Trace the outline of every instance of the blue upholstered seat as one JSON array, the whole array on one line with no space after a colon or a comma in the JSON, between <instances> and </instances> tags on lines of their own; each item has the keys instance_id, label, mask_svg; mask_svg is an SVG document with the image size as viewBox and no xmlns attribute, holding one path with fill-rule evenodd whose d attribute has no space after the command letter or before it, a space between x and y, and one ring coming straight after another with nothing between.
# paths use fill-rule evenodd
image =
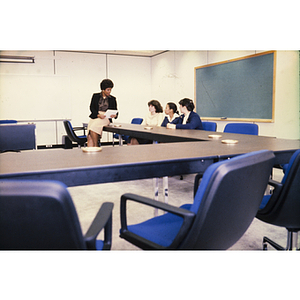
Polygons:
<instances>
[{"instance_id":1,"label":"blue upholstered seat","mask_svg":"<svg viewBox=\"0 0 300 300\"><path fill-rule=\"evenodd\" d=\"M86 234L83 237L77 214L71 197L64 184L56 181L36 180L0 180L0 249L13 250L71 250L80 249L109 250L111 246L112 211L113 207L112 203L103 203ZM103 228L104 232L104 241L96 239L99 233Z\"/></svg>"},{"instance_id":2,"label":"blue upholstered seat","mask_svg":"<svg viewBox=\"0 0 300 300\"><path fill-rule=\"evenodd\" d=\"M0 120L0 124L16 124L17 122L17 120Z\"/></svg>"},{"instance_id":3,"label":"blue upholstered seat","mask_svg":"<svg viewBox=\"0 0 300 300\"><path fill-rule=\"evenodd\" d=\"M233 245L243 234L251 223L256 214L262 199L273 164L274 155L269 151L260 151L239 156L232 159L213 164L206 170L194 200L193 204L185 204L179 208L147 198L132 194L124 194L121 198L121 225L120 236L130 242L143 249L226 249ZM132 225L127 225L127 217L126 206L127 201L134 201L167 211L166 214Z\"/></svg>"},{"instance_id":4,"label":"blue upholstered seat","mask_svg":"<svg viewBox=\"0 0 300 300\"><path fill-rule=\"evenodd\" d=\"M210 131L216 131L217 125L217 123L213 122L204 121L202 122L203 130Z\"/></svg>"},{"instance_id":5,"label":"blue upholstered seat","mask_svg":"<svg viewBox=\"0 0 300 300\"><path fill-rule=\"evenodd\" d=\"M36 125L34 124L4 124L0 126L0 151L12 151L31 150L36 148L36 137L35 133Z\"/></svg>"},{"instance_id":6,"label":"blue upholstered seat","mask_svg":"<svg viewBox=\"0 0 300 300\"><path fill-rule=\"evenodd\" d=\"M229 123L225 125L224 132L241 134L258 135L258 125L253 123Z\"/></svg>"},{"instance_id":7,"label":"blue upholstered seat","mask_svg":"<svg viewBox=\"0 0 300 300\"><path fill-rule=\"evenodd\" d=\"M287 166L281 182L277 182L272 180L268 183L274 187L272 194L264 196L257 214L256 217L264 222L275 225L284 227L287 229L288 237L286 249L266 237L263 238L264 247L266 250L266 243L270 244L278 250L289 250L296 249L297 247L298 232L300 231L300 161L300 148L292 156Z\"/></svg>"},{"instance_id":8,"label":"blue upholstered seat","mask_svg":"<svg viewBox=\"0 0 300 300\"><path fill-rule=\"evenodd\" d=\"M66 132L68 137L71 141L76 143L81 146L83 146L87 141L87 137L85 134L81 135L78 135L74 132L78 130L83 130L83 132L85 132L85 128L83 127L73 127L70 121L66 120L63 121Z\"/></svg>"}]
</instances>

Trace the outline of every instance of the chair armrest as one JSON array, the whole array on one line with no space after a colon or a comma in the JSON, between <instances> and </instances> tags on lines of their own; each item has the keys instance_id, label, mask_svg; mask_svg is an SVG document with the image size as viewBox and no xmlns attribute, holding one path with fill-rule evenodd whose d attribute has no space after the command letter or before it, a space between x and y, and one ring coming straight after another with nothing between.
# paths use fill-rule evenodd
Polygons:
<instances>
[{"instance_id":1,"label":"chair armrest","mask_svg":"<svg viewBox=\"0 0 300 300\"><path fill-rule=\"evenodd\" d=\"M282 185L281 183L276 181L272 179L269 179L268 185L270 185L274 187L274 188L278 188L279 186L279 188L283 186Z\"/></svg>"},{"instance_id":2,"label":"chair armrest","mask_svg":"<svg viewBox=\"0 0 300 300\"><path fill-rule=\"evenodd\" d=\"M270 202L271 204L273 201L273 199L277 199L283 187L283 185L281 183L271 179L270 178L268 184L272 186L273 188L274 186L274 189L272 193L272 197L270 198L272 198Z\"/></svg>"},{"instance_id":3,"label":"chair armrest","mask_svg":"<svg viewBox=\"0 0 300 300\"><path fill-rule=\"evenodd\" d=\"M81 127L83 126L79 127L73 127L73 130L76 131L81 130L85 130L85 127Z\"/></svg>"},{"instance_id":4,"label":"chair armrest","mask_svg":"<svg viewBox=\"0 0 300 300\"><path fill-rule=\"evenodd\" d=\"M203 173L199 173L195 176L194 185L194 199L195 197L199 187L199 183L202 178L204 174Z\"/></svg>"},{"instance_id":5,"label":"chair armrest","mask_svg":"<svg viewBox=\"0 0 300 300\"><path fill-rule=\"evenodd\" d=\"M269 213L274 207L274 204L275 206L280 194L283 187L283 185L275 180L269 179L268 185L273 186L274 188L274 190L273 190L270 198L266 204L263 208L259 210L259 214L261 214L261 215Z\"/></svg>"},{"instance_id":6,"label":"chair armrest","mask_svg":"<svg viewBox=\"0 0 300 300\"><path fill-rule=\"evenodd\" d=\"M273 188L274 186L273 194L272 192L272 197L275 197L277 199L278 196L282 189L283 185L281 183L271 179L270 178L268 184L272 186Z\"/></svg>"},{"instance_id":7,"label":"chair armrest","mask_svg":"<svg viewBox=\"0 0 300 300\"><path fill-rule=\"evenodd\" d=\"M111 248L112 232L112 212L114 204L110 202L106 202L104 203L103 203L94 219L86 233L84 237L88 249L96 249L95 245L96 239L101 230L104 229L104 243L103 250L108 250Z\"/></svg>"},{"instance_id":8,"label":"chair armrest","mask_svg":"<svg viewBox=\"0 0 300 300\"><path fill-rule=\"evenodd\" d=\"M127 200L129 200L150 206L156 208L161 209L165 211L179 216L183 218L183 224L176 237L172 243L171 248L176 248L183 238L190 227L194 219L195 215L194 213L188 210L174 206L145 197L133 194L128 193L121 196L120 216L121 218L121 232L123 233L128 231L127 226L127 215L126 208Z\"/></svg>"},{"instance_id":9,"label":"chair armrest","mask_svg":"<svg viewBox=\"0 0 300 300\"><path fill-rule=\"evenodd\" d=\"M74 131L83 130L84 135L86 135L86 132L85 134L87 127L83 126L79 127L73 127L73 129Z\"/></svg>"}]
</instances>

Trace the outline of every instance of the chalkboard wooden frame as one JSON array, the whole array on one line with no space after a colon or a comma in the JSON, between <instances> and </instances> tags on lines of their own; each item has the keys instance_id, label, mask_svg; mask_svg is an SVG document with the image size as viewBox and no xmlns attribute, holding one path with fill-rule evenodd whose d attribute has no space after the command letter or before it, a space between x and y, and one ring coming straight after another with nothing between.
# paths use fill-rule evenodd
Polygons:
<instances>
[{"instance_id":1,"label":"chalkboard wooden frame","mask_svg":"<svg viewBox=\"0 0 300 300\"><path fill-rule=\"evenodd\" d=\"M257 122L274 122L274 110L276 66L276 51L269 51L256 54L197 67L194 68L195 74L195 93L196 111L203 119L212 120L240 121Z\"/></svg>"}]
</instances>

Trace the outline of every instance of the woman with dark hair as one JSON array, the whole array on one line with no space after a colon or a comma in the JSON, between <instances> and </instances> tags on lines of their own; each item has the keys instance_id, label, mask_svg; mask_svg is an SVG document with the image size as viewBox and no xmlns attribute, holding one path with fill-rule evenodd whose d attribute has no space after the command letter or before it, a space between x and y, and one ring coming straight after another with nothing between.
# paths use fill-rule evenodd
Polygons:
<instances>
[{"instance_id":1,"label":"woman with dark hair","mask_svg":"<svg viewBox=\"0 0 300 300\"><path fill-rule=\"evenodd\" d=\"M164 119L161 125L162 127L166 127L167 124L170 123L176 119L179 115L177 110L177 106L176 104L172 102L168 102L165 109L165 114L167 115Z\"/></svg>"},{"instance_id":2,"label":"woman with dark hair","mask_svg":"<svg viewBox=\"0 0 300 300\"><path fill-rule=\"evenodd\" d=\"M149 113L147 114L143 120L142 125L151 126L161 126L164 117L163 112L163 108L158 100L152 100L148 102Z\"/></svg>"},{"instance_id":3,"label":"woman with dark hair","mask_svg":"<svg viewBox=\"0 0 300 300\"><path fill-rule=\"evenodd\" d=\"M195 112L193 111L195 107L193 102L191 99L185 98L179 101L179 108L182 115L174 120L172 123L167 124L167 128L176 129L194 129L203 130L202 122L199 115Z\"/></svg>"},{"instance_id":4,"label":"woman with dark hair","mask_svg":"<svg viewBox=\"0 0 300 300\"><path fill-rule=\"evenodd\" d=\"M87 143L88 147L98 147L98 140L101 139L102 131L104 126L109 125L113 118L117 118L118 113L114 115L108 116L105 115L105 112L109 109L113 110L117 110L117 105L116 98L111 95L111 91L114 86L113 82L109 79L104 79L100 84L101 92L93 94L90 105L91 114L90 115L90 120L88 124L87 133L88 131L87 138Z\"/></svg>"},{"instance_id":5,"label":"woman with dark hair","mask_svg":"<svg viewBox=\"0 0 300 300\"><path fill-rule=\"evenodd\" d=\"M152 127L161 126L162 123L164 118L163 109L159 101L155 100L152 100L148 102L149 113L145 116L141 125L150 126ZM128 145L132 145L145 144L152 143L152 141L147 140L138 138L130 137L129 138L127 142Z\"/></svg>"}]
</instances>

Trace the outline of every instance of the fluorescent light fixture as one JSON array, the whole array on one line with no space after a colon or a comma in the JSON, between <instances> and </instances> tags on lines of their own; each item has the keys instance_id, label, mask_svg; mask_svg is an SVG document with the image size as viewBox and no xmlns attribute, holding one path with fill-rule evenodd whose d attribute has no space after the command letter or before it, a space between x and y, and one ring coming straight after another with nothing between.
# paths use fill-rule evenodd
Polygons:
<instances>
[{"instance_id":1,"label":"fluorescent light fixture","mask_svg":"<svg viewBox=\"0 0 300 300\"><path fill-rule=\"evenodd\" d=\"M0 55L0 63L35 63L34 57L20 56L14 56Z\"/></svg>"}]
</instances>

